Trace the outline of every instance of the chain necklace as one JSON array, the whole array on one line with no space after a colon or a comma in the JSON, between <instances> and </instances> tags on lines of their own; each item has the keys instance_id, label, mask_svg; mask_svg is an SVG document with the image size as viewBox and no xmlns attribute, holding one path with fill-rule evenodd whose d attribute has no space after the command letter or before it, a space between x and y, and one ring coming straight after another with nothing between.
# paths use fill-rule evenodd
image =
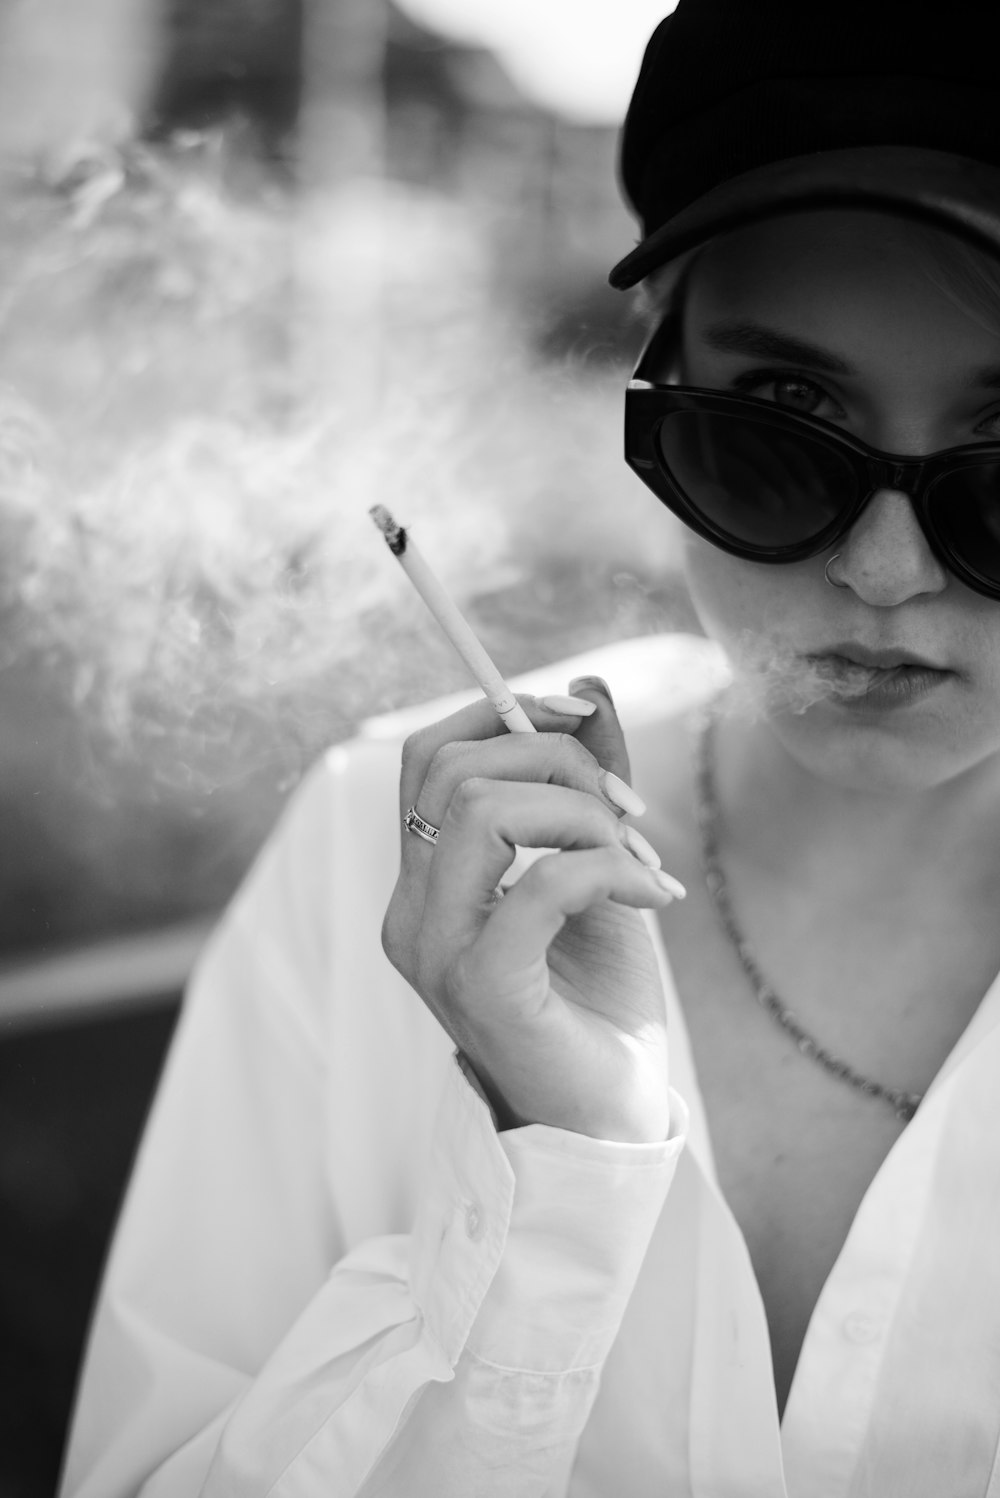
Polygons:
<instances>
[{"instance_id":1,"label":"chain necklace","mask_svg":"<svg viewBox=\"0 0 1000 1498\"><path fill-rule=\"evenodd\" d=\"M712 719L707 716L697 740L696 786L701 855L706 884L714 906L759 1005L793 1041L800 1053L821 1067L829 1074L867 1096L876 1098L890 1106L898 1118L909 1122L922 1100L922 1094L890 1088L863 1076L843 1060L835 1056L805 1030L765 979L735 917L719 855L718 838L718 801L715 786L711 739Z\"/></svg>"}]
</instances>

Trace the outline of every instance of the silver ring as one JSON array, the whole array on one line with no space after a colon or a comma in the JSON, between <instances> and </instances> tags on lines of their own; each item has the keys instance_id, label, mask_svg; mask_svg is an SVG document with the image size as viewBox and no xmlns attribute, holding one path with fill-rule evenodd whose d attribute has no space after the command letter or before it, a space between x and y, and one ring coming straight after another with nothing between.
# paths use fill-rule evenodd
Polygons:
<instances>
[{"instance_id":1,"label":"silver ring","mask_svg":"<svg viewBox=\"0 0 1000 1498\"><path fill-rule=\"evenodd\" d=\"M406 812L403 819L403 824L407 831L414 833L432 845L436 844L439 836L440 829L429 823L420 816L412 805Z\"/></svg>"},{"instance_id":2,"label":"silver ring","mask_svg":"<svg viewBox=\"0 0 1000 1498\"><path fill-rule=\"evenodd\" d=\"M846 582L838 582L830 576L830 568L835 561L838 560L841 554L837 553L829 559L824 568L824 576L828 584L839 589L843 589L849 586Z\"/></svg>"}]
</instances>

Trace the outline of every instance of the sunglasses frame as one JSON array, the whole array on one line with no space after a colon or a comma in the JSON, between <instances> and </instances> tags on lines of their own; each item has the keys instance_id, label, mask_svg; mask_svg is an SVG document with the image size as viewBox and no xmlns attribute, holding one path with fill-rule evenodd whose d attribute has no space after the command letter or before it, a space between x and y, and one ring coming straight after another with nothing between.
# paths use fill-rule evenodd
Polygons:
<instances>
[{"instance_id":1,"label":"sunglasses frame","mask_svg":"<svg viewBox=\"0 0 1000 1498\"><path fill-rule=\"evenodd\" d=\"M960 445L917 458L879 451L824 419L786 410L760 398L699 387L657 383L645 377L643 371L654 355L665 329L661 328L647 346L627 387L625 405L625 461L660 500L690 528L720 549L746 560L779 565L808 559L826 550L843 537L879 488L906 492L930 548L943 565L967 587L990 598L1000 599L1000 581L981 576L967 560L955 554L935 524L932 502L934 489L944 476L989 463L1000 465L1000 442ZM786 546L755 546L736 540L716 527L688 497L667 469L657 440L661 425L672 413L691 409L736 417L812 440L848 461L856 480L856 494L833 521L809 539Z\"/></svg>"}]
</instances>

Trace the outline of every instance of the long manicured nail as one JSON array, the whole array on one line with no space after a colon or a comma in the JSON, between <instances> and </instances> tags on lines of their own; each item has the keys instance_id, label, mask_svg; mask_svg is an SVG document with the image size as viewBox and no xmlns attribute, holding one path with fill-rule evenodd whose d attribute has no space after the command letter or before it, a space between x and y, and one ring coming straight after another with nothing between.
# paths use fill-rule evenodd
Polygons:
<instances>
[{"instance_id":1,"label":"long manicured nail","mask_svg":"<svg viewBox=\"0 0 1000 1498\"><path fill-rule=\"evenodd\" d=\"M653 877L663 890L669 893L676 899L681 900L685 898L687 892L685 886L674 877L660 868L650 870Z\"/></svg>"},{"instance_id":2,"label":"long manicured nail","mask_svg":"<svg viewBox=\"0 0 1000 1498\"><path fill-rule=\"evenodd\" d=\"M631 826L626 826L623 830L623 841L636 858L646 867L652 870L659 870L661 863L661 859L656 851L644 836Z\"/></svg>"},{"instance_id":3,"label":"long manicured nail","mask_svg":"<svg viewBox=\"0 0 1000 1498\"><path fill-rule=\"evenodd\" d=\"M604 679L594 675L585 675L572 679L569 684L569 689L571 693L586 689L597 690L607 697L608 701L613 703L612 695L607 683Z\"/></svg>"},{"instance_id":4,"label":"long manicured nail","mask_svg":"<svg viewBox=\"0 0 1000 1498\"><path fill-rule=\"evenodd\" d=\"M633 816L642 816L648 809L641 797L623 780L611 772L602 771L598 778L605 796L622 811Z\"/></svg>"},{"instance_id":5,"label":"long manicured nail","mask_svg":"<svg viewBox=\"0 0 1000 1498\"><path fill-rule=\"evenodd\" d=\"M564 715L574 715L582 717L588 717L596 711L596 704L586 699L570 695L548 694L537 699L540 705L553 712Z\"/></svg>"}]
</instances>

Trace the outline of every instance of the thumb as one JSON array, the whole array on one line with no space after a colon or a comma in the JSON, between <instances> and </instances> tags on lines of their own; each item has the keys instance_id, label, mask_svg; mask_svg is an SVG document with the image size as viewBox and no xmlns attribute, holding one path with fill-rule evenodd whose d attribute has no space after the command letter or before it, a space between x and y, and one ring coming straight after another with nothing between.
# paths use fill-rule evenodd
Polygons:
<instances>
[{"instance_id":1,"label":"thumb","mask_svg":"<svg viewBox=\"0 0 1000 1498\"><path fill-rule=\"evenodd\" d=\"M582 720L575 736L591 753L602 767L630 784L631 780L629 759L624 736L607 683L598 676L581 676L570 682L569 689L573 695L581 696L595 704L596 712Z\"/></svg>"}]
</instances>

